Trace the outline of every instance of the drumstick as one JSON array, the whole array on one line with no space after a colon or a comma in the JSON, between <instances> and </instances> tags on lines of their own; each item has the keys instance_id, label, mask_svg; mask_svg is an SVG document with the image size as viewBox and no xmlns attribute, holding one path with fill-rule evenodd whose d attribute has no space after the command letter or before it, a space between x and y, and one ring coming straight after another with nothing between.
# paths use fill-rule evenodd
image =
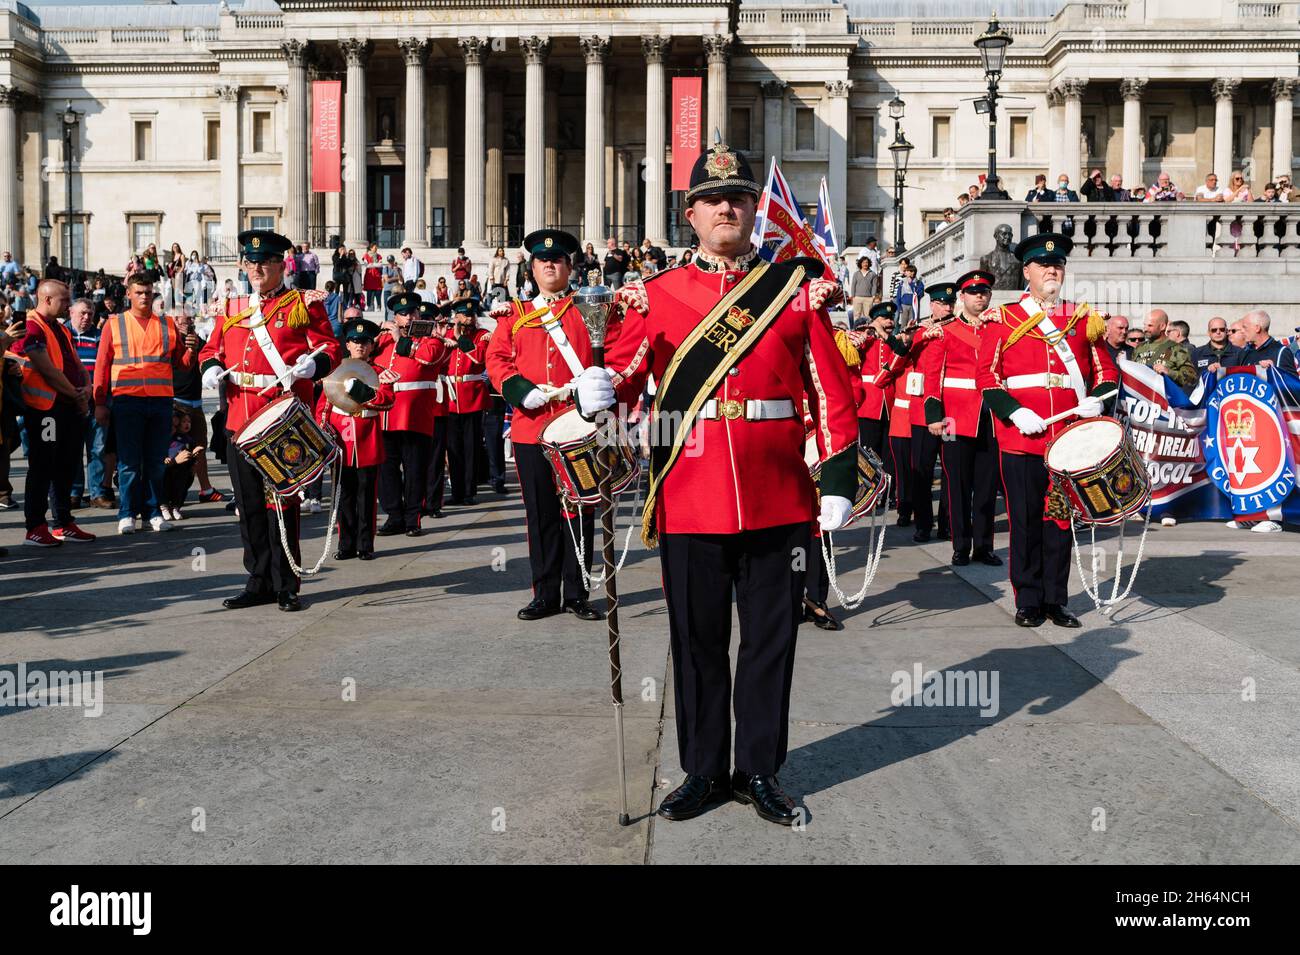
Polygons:
<instances>
[{"instance_id":1,"label":"drumstick","mask_svg":"<svg viewBox=\"0 0 1300 955\"><path fill-rule=\"evenodd\" d=\"M1050 425L1071 416L1078 415L1077 407L1059 413L1043 420L1044 426ZM1104 401L1112 397L1117 393L1117 389L1112 389L1094 396Z\"/></svg>"},{"instance_id":2,"label":"drumstick","mask_svg":"<svg viewBox=\"0 0 1300 955\"><path fill-rule=\"evenodd\" d=\"M277 380L272 384L267 386L258 392L258 397L263 396L268 392L275 388L283 385L285 380L289 377L291 369L286 369L284 375L277 377ZM306 354L303 358L313 358L327 348L327 344L323 343L314 349Z\"/></svg>"}]
</instances>

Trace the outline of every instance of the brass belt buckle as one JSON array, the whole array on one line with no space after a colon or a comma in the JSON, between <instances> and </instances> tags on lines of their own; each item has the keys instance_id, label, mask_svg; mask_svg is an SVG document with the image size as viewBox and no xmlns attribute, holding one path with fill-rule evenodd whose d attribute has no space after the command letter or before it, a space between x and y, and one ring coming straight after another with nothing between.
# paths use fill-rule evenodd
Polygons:
<instances>
[{"instance_id":1,"label":"brass belt buckle","mask_svg":"<svg viewBox=\"0 0 1300 955\"><path fill-rule=\"evenodd\" d=\"M246 372L241 372L239 375L239 383L241 387L250 388L254 385L253 374Z\"/></svg>"},{"instance_id":2,"label":"brass belt buckle","mask_svg":"<svg viewBox=\"0 0 1300 955\"><path fill-rule=\"evenodd\" d=\"M1065 377L1062 375L1054 373L1048 373L1048 388L1060 388L1065 386Z\"/></svg>"},{"instance_id":3,"label":"brass belt buckle","mask_svg":"<svg viewBox=\"0 0 1300 955\"><path fill-rule=\"evenodd\" d=\"M733 421L744 416L744 406L739 400L724 400L719 406L719 415Z\"/></svg>"}]
</instances>

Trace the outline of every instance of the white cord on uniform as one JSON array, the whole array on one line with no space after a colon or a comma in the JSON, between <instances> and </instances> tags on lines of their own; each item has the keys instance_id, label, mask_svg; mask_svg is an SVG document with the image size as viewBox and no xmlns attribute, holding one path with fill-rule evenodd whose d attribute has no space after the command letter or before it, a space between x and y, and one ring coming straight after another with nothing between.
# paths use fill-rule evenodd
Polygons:
<instances>
[{"instance_id":1,"label":"white cord on uniform","mask_svg":"<svg viewBox=\"0 0 1300 955\"><path fill-rule=\"evenodd\" d=\"M335 526L340 497L339 488L339 479L342 465L341 458L336 457L332 473L334 488L331 510L324 549L320 558L310 570L300 567L293 556L287 537L287 531L283 515L280 495L271 490L273 503L277 518L282 546L293 571L300 576L312 576L320 571L329 553Z\"/></svg>"},{"instance_id":2,"label":"white cord on uniform","mask_svg":"<svg viewBox=\"0 0 1300 955\"><path fill-rule=\"evenodd\" d=\"M868 559L864 569L864 580L861 588L854 595L846 595L839 586L832 539L829 530L821 534L823 557L830 586L838 598L842 607L851 611L861 605L877 573L883 550L887 512L889 474L884 474L885 481L876 505L872 510L869 517ZM887 503L883 509L878 505L882 502Z\"/></svg>"}]
</instances>

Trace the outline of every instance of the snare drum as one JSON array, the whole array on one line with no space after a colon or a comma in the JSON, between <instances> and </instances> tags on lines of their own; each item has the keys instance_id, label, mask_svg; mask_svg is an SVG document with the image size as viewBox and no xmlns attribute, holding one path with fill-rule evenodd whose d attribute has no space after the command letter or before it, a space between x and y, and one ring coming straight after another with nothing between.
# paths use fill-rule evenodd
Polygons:
<instances>
[{"instance_id":1,"label":"snare drum","mask_svg":"<svg viewBox=\"0 0 1300 955\"><path fill-rule=\"evenodd\" d=\"M268 487L282 497L294 494L317 477L333 462L340 452L332 436L315 421L307 406L291 394L284 394L274 400L250 418L234 437L234 444L249 462L263 477Z\"/></svg>"},{"instance_id":2,"label":"snare drum","mask_svg":"<svg viewBox=\"0 0 1300 955\"><path fill-rule=\"evenodd\" d=\"M594 505L600 502L600 471L597 455L600 448L596 425L583 419L576 409L569 409L544 427L539 438L539 444L548 460L555 476L557 490L569 505ZM632 484L639 476L639 463L625 439L621 426L611 483L611 495L616 496Z\"/></svg>"},{"instance_id":3,"label":"snare drum","mask_svg":"<svg viewBox=\"0 0 1300 955\"><path fill-rule=\"evenodd\" d=\"M858 477L858 486L849 518L845 525L847 527L874 509L888 485L889 479L881 460L874 450L862 447L858 444L856 461ZM820 500L820 473L822 464L818 459L815 437L809 436L805 446L805 461L809 466Z\"/></svg>"},{"instance_id":4,"label":"snare drum","mask_svg":"<svg viewBox=\"0 0 1300 955\"><path fill-rule=\"evenodd\" d=\"M1085 523L1104 525L1116 524L1142 509L1150 499L1150 484L1147 470L1121 423L1109 416L1078 421L1065 428L1048 444L1044 460L1054 482L1063 488L1074 510Z\"/></svg>"}]
</instances>

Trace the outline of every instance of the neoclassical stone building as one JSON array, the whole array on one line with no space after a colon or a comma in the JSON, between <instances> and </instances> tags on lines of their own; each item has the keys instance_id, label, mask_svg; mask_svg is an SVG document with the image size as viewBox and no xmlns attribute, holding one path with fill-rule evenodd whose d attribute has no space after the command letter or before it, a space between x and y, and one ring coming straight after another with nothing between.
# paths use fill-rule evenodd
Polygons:
<instances>
[{"instance_id":1,"label":"neoclassical stone building","mask_svg":"<svg viewBox=\"0 0 1300 955\"><path fill-rule=\"evenodd\" d=\"M985 88L974 40L988 22L986 0L860 0L812 4L710 0L247 0L205 4L51 6L0 1L0 247L31 263L42 254L42 224L53 226L52 251L76 265L119 271L130 253L152 241L227 257L238 229L266 225L320 247L332 239L429 248L510 245L532 227L561 225L598 244L607 236L654 238L674 246L686 237L678 192L669 192L668 93L673 76L703 77L705 122L762 171L775 156L803 202L815 203L819 178L827 176L840 230L851 244L894 233L891 99L904 100L903 132L913 145L903 222L913 244L986 166L988 128L971 101ZM1166 171L1189 192L1209 173L1243 169L1255 187L1294 165L1293 105L1300 45L1300 3L1223 0L1015 0L996 5L1013 43L1001 87L998 163L1008 190L1021 197L1037 173L1081 175L1098 165L1133 186ZM343 80L343 192L311 192L309 114L314 79Z\"/></svg>"}]
</instances>

